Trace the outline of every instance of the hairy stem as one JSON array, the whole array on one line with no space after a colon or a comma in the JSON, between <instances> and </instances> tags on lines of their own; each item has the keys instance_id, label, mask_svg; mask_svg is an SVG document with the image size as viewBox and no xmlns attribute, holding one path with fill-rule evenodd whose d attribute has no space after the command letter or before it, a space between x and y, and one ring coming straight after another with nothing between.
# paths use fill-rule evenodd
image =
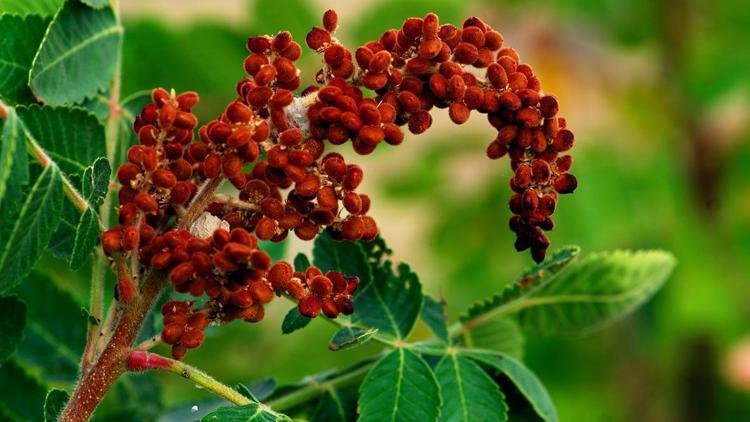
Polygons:
<instances>
[{"instance_id":1,"label":"hairy stem","mask_svg":"<svg viewBox=\"0 0 750 422\"><path fill-rule=\"evenodd\" d=\"M106 266L99 261L107 260L102 254L97 253L94 259L92 271L92 276L90 292L90 302L89 313L90 317L88 323L87 340L81 362L81 372L86 373L90 367L91 363L96 355L97 351L97 344L102 324L106 322L102 320L103 294L103 290Z\"/></svg>"},{"instance_id":2,"label":"hairy stem","mask_svg":"<svg viewBox=\"0 0 750 422\"><path fill-rule=\"evenodd\" d=\"M204 372L183 362L175 360L156 354L143 351L132 351L127 359L127 370L135 372L149 370L157 370L176 374L195 383L200 386L233 403L239 405L245 405L254 401L246 397L233 388L226 385L215 379Z\"/></svg>"},{"instance_id":3,"label":"hairy stem","mask_svg":"<svg viewBox=\"0 0 750 422\"><path fill-rule=\"evenodd\" d=\"M185 213L180 219L178 229L189 229L193 222L201 215L212 200L215 192L224 180L220 177L216 177L208 180L201 185L195 197L191 202Z\"/></svg>"},{"instance_id":4,"label":"hairy stem","mask_svg":"<svg viewBox=\"0 0 750 422\"><path fill-rule=\"evenodd\" d=\"M88 372L84 374L75 389L68 403L60 416L60 421L85 421L89 419L106 393L125 370L125 360L130 352L130 346L134 341L147 315L167 284L166 274L159 272L154 272L144 284L142 290L142 294L129 303L121 306L121 315L114 332L106 347Z\"/></svg>"}]
</instances>

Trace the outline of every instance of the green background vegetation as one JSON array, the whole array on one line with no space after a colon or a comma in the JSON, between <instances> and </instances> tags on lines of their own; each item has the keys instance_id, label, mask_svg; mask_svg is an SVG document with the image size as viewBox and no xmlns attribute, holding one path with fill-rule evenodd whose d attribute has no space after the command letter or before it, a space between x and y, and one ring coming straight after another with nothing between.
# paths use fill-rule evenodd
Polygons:
<instances>
[{"instance_id":1,"label":"green background vegetation","mask_svg":"<svg viewBox=\"0 0 750 422\"><path fill-rule=\"evenodd\" d=\"M636 314L603 331L580 337L527 337L523 359L547 386L563 421L750 420L750 379L738 384L732 358L739 345L750 340L750 183L750 83L747 77L750 66L750 2L735 0L709 2L660 0L457 1L365 1L358 4L260 0L248 2L210 2L216 13L191 12L192 2L163 2L166 6L139 7L147 2L124 2L123 96L157 86L200 92L202 100L196 111L203 122L218 114L234 96L234 84L241 76L247 36L289 29L299 42L328 6L340 9L340 38L351 48L399 24L406 17L436 11L444 22L459 24L464 16L477 15L504 34L505 38L540 75L545 91L557 94L577 138L573 171L581 182L576 194L562 198L551 237L554 246L580 244L584 252L622 248L660 248L674 252L679 262L676 273L659 294ZM451 127L442 111L435 116L435 127L420 137L408 136L399 150L387 146L360 160L366 171L366 190L373 198L373 212L396 257L410 262L430 294L443 294L452 318L475 300L499 290L531 262L526 254L515 254L507 227L510 168L506 160L488 162L483 150L494 134L480 115L461 128ZM335 328L317 319L305 330L282 336L280 326L288 307L279 300L261 325L237 324L211 332L204 346L188 355L188 361L228 383L248 382L272 375L287 383L331 367L345 367L378 349L371 343L351 351L329 352L325 347ZM144 395L142 403L159 406L154 399L161 395L162 406L197 402L209 395L168 375L157 378L162 391ZM48 257L44 265L60 287L74 293L82 305L87 302L87 273L62 270L63 265ZM299 64L310 83L319 59L306 52ZM287 258L311 246L295 241L288 246ZM145 377L133 377L134 383L150 384ZM115 394L104 404L113 409Z\"/></svg>"}]
</instances>

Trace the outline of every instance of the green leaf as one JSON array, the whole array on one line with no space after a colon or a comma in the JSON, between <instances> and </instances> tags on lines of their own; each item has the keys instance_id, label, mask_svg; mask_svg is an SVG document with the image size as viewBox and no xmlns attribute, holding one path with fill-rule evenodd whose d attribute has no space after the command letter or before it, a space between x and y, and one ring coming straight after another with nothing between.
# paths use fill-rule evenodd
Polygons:
<instances>
[{"instance_id":1,"label":"green leaf","mask_svg":"<svg viewBox=\"0 0 750 422\"><path fill-rule=\"evenodd\" d=\"M99 216L93 209L100 206L107 192L111 171L108 160L102 157L95 162L93 166L87 168L84 172L82 183L82 193L84 197L90 205L81 215L76 227L72 250L69 263L72 269L79 269L91 253L93 249L98 243L100 235Z\"/></svg>"},{"instance_id":2,"label":"green leaf","mask_svg":"<svg viewBox=\"0 0 750 422\"><path fill-rule=\"evenodd\" d=\"M50 16L56 13L59 8L63 4L64 0L0 0L0 13L5 13L19 15L28 15L32 14L44 16ZM36 49L36 45L32 48Z\"/></svg>"},{"instance_id":3,"label":"green leaf","mask_svg":"<svg viewBox=\"0 0 750 422\"><path fill-rule=\"evenodd\" d=\"M21 341L24 328L26 324L26 307L24 303L14 296L8 297L0 297L0 364L13 355L18 345Z\"/></svg>"},{"instance_id":4,"label":"green leaf","mask_svg":"<svg viewBox=\"0 0 750 422\"><path fill-rule=\"evenodd\" d=\"M279 3L273 0L258 0L254 2L254 9L251 15L253 19L252 23L253 33L262 34L275 34L281 31L288 30L293 36L293 38L304 45L304 40L307 33L314 25L321 26L320 17L322 12L318 13L314 13L310 7L310 3L302 0L287 0L283 3Z\"/></svg>"},{"instance_id":5,"label":"green leaf","mask_svg":"<svg viewBox=\"0 0 750 422\"><path fill-rule=\"evenodd\" d=\"M323 271L324 273L329 270L339 271L348 276L356 276L360 278L360 285L368 285L372 279L372 274L362 247L359 243L342 241L337 241L331 238L326 231L317 237L314 244L313 253L313 264Z\"/></svg>"},{"instance_id":6,"label":"green leaf","mask_svg":"<svg viewBox=\"0 0 750 422\"><path fill-rule=\"evenodd\" d=\"M264 241L259 241L259 249L260 249L268 253L272 261L275 262L285 259L288 243L286 239L280 242Z\"/></svg>"},{"instance_id":7,"label":"green leaf","mask_svg":"<svg viewBox=\"0 0 750 422\"><path fill-rule=\"evenodd\" d=\"M58 389L55 389L48 391L44 403L44 422L57 422L58 416L71 396L66 391Z\"/></svg>"},{"instance_id":8,"label":"green leaf","mask_svg":"<svg viewBox=\"0 0 750 422\"><path fill-rule=\"evenodd\" d=\"M0 95L6 103L14 104L31 102L36 101L27 85L28 76L35 53L43 37L49 21L39 16L34 15L24 16L0 15L0 31L3 35L0 39L0 75L4 75L0 80Z\"/></svg>"},{"instance_id":9,"label":"green leaf","mask_svg":"<svg viewBox=\"0 0 750 422\"><path fill-rule=\"evenodd\" d=\"M450 340L444 310L445 302L439 302L429 296L425 295L424 300L424 304L421 313L421 318L425 323L433 334L445 344L450 344Z\"/></svg>"},{"instance_id":10,"label":"green leaf","mask_svg":"<svg viewBox=\"0 0 750 422\"><path fill-rule=\"evenodd\" d=\"M99 9L109 5L109 0L80 0L84 3L94 8Z\"/></svg>"},{"instance_id":11,"label":"green leaf","mask_svg":"<svg viewBox=\"0 0 750 422\"><path fill-rule=\"evenodd\" d=\"M304 272L312 265L306 255L302 253L298 253L294 259L294 270L300 272Z\"/></svg>"},{"instance_id":12,"label":"green leaf","mask_svg":"<svg viewBox=\"0 0 750 422\"><path fill-rule=\"evenodd\" d=\"M4 227L0 235L0 274L4 274L0 282L0 293L6 292L22 281L36 262L41 256L48 244L52 235L60 221L60 216L59 212L63 202L62 181L59 171L53 166L47 166L35 182L24 203L17 218L10 227Z\"/></svg>"},{"instance_id":13,"label":"green leaf","mask_svg":"<svg viewBox=\"0 0 750 422\"><path fill-rule=\"evenodd\" d=\"M94 115L81 108L76 108L41 106L32 106L17 108L18 116L23 122L28 136L41 147L54 163L66 174L81 174L96 160L100 157L106 156L105 137L105 132L104 128Z\"/></svg>"},{"instance_id":14,"label":"green leaf","mask_svg":"<svg viewBox=\"0 0 750 422\"><path fill-rule=\"evenodd\" d=\"M251 383L248 387L248 389L254 397L256 397L259 402L265 400L273 394L277 387L277 383L275 379L270 377L267 377Z\"/></svg>"},{"instance_id":15,"label":"green leaf","mask_svg":"<svg viewBox=\"0 0 750 422\"><path fill-rule=\"evenodd\" d=\"M374 421L405 421L424 422L437 420L442 402L440 391L436 378L429 366L422 358L410 351L399 347L382 358L368 374L360 387L360 396L358 405L360 417L359 421L365 422Z\"/></svg>"},{"instance_id":16,"label":"green leaf","mask_svg":"<svg viewBox=\"0 0 750 422\"><path fill-rule=\"evenodd\" d=\"M497 385L487 374L483 369L469 359L454 353L445 355L438 363L435 372L438 381L441 387L441 391L444 401L440 413L440 421L507 421L507 407L504 396Z\"/></svg>"},{"instance_id":17,"label":"green leaf","mask_svg":"<svg viewBox=\"0 0 750 422\"><path fill-rule=\"evenodd\" d=\"M543 285L531 295L522 299L519 304L521 325L543 333L587 331L598 328L633 311L657 292L670 276L676 264L676 260L671 254L661 251L615 251L592 254L572 264L554 282Z\"/></svg>"},{"instance_id":18,"label":"green leaf","mask_svg":"<svg viewBox=\"0 0 750 422\"><path fill-rule=\"evenodd\" d=\"M15 421L22 422L39 420L46 394L47 389L13 360L4 363L0 368L0 389L0 415L8 417L10 421Z\"/></svg>"},{"instance_id":19,"label":"green leaf","mask_svg":"<svg viewBox=\"0 0 750 422\"><path fill-rule=\"evenodd\" d=\"M497 318L479 325L470 329L465 328L462 334L456 341L465 347L500 352L518 359L523 358L524 336L519 325L515 320L508 318Z\"/></svg>"},{"instance_id":20,"label":"green leaf","mask_svg":"<svg viewBox=\"0 0 750 422\"><path fill-rule=\"evenodd\" d=\"M4 227L11 225L23 200L23 189L29 180L28 158L26 148L23 126L14 109L10 108L6 120L0 120L2 127L0 134L0 234Z\"/></svg>"},{"instance_id":21,"label":"green leaf","mask_svg":"<svg viewBox=\"0 0 750 422\"><path fill-rule=\"evenodd\" d=\"M257 402L259 401L250 390L248 387L241 383L237 383L234 388L237 391L241 394L247 398L252 400L253 401Z\"/></svg>"},{"instance_id":22,"label":"green leaf","mask_svg":"<svg viewBox=\"0 0 750 422\"><path fill-rule=\"evenodd\" d=\"M48 104L73 104L92 96L107 88L113 77L119 54L122 37L122 28L118 24L111 8L93 9L75 0L69 0L58 12L51 23L34 59L29 77L29 85L36 97Z\"/></svg>"},{"instance_id":23,"label":"green leaf","mask_svg":"<svg viewBox=\"0 0 750 422\"><path fill-rule=\"evenodd\" d=\"M265 405L257 403L251 403L246 405L240 406L223 407L205 416L200 420L203 422L211 422L215 421L228 422L264 422L287 421L291 421L291 419L285 415L273 411Z\"/></svg>"},{"instance_id":24,"label":"green leaf","mask_svg":"<svg viewBox=\"0 0 750 422\"><path fill-rule=\"evenodd\" d=\"M332 351L337 351L352 348L360 345L368 341L376 334L378 330L373 328L369 329L364 329L357 327L343 327L336 332L329 344L328 348Z\"/></svg>"},{"instance_id":25,"label":"green leaf","mask_svg":"<svg viewBox=\"0 0 750 422\"><path fill-rule=\"evenodd\" d=\"M87 320L80 310L80 306L69 293L60 289L48 278L34 271L26 283L21 284L17 290L20 298L28 305L27 326L23 340L19 346L17 358L30 367L36 369L47 381L74 381L78 375L80 360L86 340L86 328Z\"/></svg>"},{"instance_id":26,"label":"green leaf","mask_svg":"<svg viewBox=\"0 0 750 422\"><path fill-rule=\"evenodd\" d=\"M308 325L312 320L312 319L306 316L300 314L298 309L296 306L290 310L285 317L282 323L282 334L289 334Z\"/></svg>"},{"instance_id":27,"label":"green leaf","mask_svg":"<svg viewBox=\"0 0 750 422\"><path fill-rule=\"evenodd\" d=\"M505 374L529 402L540 417L548 422L556 422L558 418L554 405L548 393L543 385L533 373L521 363L506 355L474 352L464 354L474 360L493 369Z\"/></svg>"},{"instance_id":28,"label":"green leaf","mask_svg":"<svg viewBox=\"0 0 750 422\"><path fill-rule=\"evenodd\" d=\"M379 334L385 334L400 339L406 339L410 333L420 313L423 301L420 282L417 276L406 263L399 264L397 274L392 271L390 261L386 261L385 265L374 270L374 278L372 282L361 282L355 294L352 320L367 327L379 329Z\"/></svg>"},{"instance_id":29,"label":"green leaf","mask_svg":"<svg viewBox=\"0 0 750 422\"><path fill-rule=\"evenodd\" d=\"M162 412L163 408L162 391L156 379L150 376L144 376L140 374L127 373L119 379L115 387L116 399L117 397L118 410L124 410L128 420L136 421L155 420Z\"/></svg>"},{"instance_id":30,"label":"green leaf","mask_svg":"<svg viewBox=\"0 0 750 422\"><path fill-rule=\"evenodd\" d=\"M557 275L577 256L580 250L577 246L561 248L545 260L526 271L520 276L518 281L505 287L502 291L496 294L490 299L476 302L463 314L459 318L461 322L466 323L473 320L472 325L479 325L479 321L485 321L490 319L510 303L527 296L533 295L538 289L554 280Z\"/></svg>"},{"instance_id":31,"label":"green leaf","mask_svg":"<svg viewBox=\"0 0 750 422\"><path fill-rule=\"evenodd\" d=\"M347 422L356 420L356 400L348 394L335 389L330 389L320 398L310 419L311 422L332 422L336 421L343 422Z\"/></svg>"}]
</instances>

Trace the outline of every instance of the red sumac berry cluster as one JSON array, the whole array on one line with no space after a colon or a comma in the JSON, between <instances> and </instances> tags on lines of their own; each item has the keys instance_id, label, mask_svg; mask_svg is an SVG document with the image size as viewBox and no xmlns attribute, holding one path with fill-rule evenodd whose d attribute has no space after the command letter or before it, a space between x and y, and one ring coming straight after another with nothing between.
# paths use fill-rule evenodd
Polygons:
<instances>
[{"instance_id":1,"label":"red sumac berry cluster","mask_svg":"<svg viewBox=\"0 0 750 422\"><path fill-rule=\"evenodd\" d=\"M294 95L303 82L295 62L302 51L289 32L249 38L244 68L248 75L236 83L237 96L218 117L194 132L198 122L191 110L199 101L196 93L179 94L158 88L133 125L140 144L129 149L128 161L116 171L120 187L119 225L102 235L103 250L117 262L121 300L130 301L143 277L157 270L167 273L176 291L207 299L168 303L162 310L166 324L162 336L178 360L203 342L203 330L211 323L225 323L238 318L254 323L263 319L265 305L277 295L287 295L297 300L300 312L306 316L350 314L358 278L313 267L298 273L286 262L272 263L267 253L259 249L259 240L282 241L292 232L302 240L312 240L325 229L335 240L366 241L376 238L379 228L369 213L370 197L357 191L365 172L338 152L326 151L328 144L339 145L350 141L356 154L369 154L383 141L394 146L404 142L403 125L413 134L423 133L432 125L431 109L447 108L451 121L462 125L473 111L484 114L498 133L486 151L492 160L509 154L512 168L511 228L517 235L517 250L530 248L535 261L543 260L549 241L543 232L551 229L557 195L574 191L577 179L568 173L572 161L570 155L560 155L572 147L574 138L564 119L557 117L558 99L542 92L540 81L512 48L504 47L501 34L473 16L461 28L439 23L436 14L407 19L400 29L386 30L378 40L369 42L351 52L334 37L339 19L331 9L324 14L322 27L314 27L305 38L308 46L323 57L324 66L315 74L315 84ZM238 192L234 196L214 193L222 180L228 180Z\"/></svg>"}]
</instances>

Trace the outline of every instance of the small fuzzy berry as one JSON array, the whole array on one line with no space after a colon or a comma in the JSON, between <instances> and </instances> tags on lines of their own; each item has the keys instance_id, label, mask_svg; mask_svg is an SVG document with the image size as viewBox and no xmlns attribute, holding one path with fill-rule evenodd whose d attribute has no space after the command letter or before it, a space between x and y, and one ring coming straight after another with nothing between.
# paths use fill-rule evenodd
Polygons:
<instances>
[{"instance_id":1,"label":"small fuzzy berry","mask_svg":"<svg viewBox=\"0 0 750 422\"><path fill-rule=\"evenodd\" d=\"M314 318L318 316L321 311L322 303L321 299L313 295L309 295L304 297L300 300L298 305L298 309L301 314L310 318Z\"/></svg>"}]
</instances>

